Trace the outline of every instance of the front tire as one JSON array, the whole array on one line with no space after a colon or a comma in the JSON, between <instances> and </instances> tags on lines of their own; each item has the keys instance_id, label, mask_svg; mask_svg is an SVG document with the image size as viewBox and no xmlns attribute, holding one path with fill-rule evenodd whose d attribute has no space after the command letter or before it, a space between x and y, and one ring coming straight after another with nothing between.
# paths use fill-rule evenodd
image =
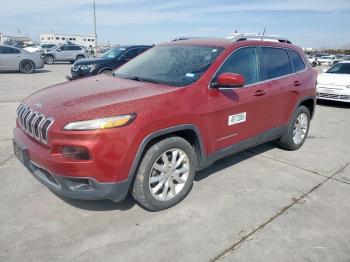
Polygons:
<instances>
[{"instance_id":1,"label":"front tire","mask_svg":"<svg viewBox=\"0 0 350 262\"><path fill-rule=\"evenodd\" d=\"M29 60L24 60L20 62L19 68L20 72L25 74L29 74L33 73L35 69L35 65L33 61Z\"/></svg>"},{"instance_id":2,"label":"front tire","mask_svg":"<svg viewBox=\"0 0 350 262\"><path fill-rule=\"evenodd\" d=\"M173 206L183 200L192 188L195 171L196 155L193 148L189 142L180 137L171 137L160 141L150 147L144 156L138 169L132 189L132 195L138 204L151 211L159 211Z\"/></svg>"},{"instance_id":3,"label":"front tire","mask_svg":"<svg viewBox=\"0 0 350 262\"><path fill-rule=\"evenodd\" d=\"M302 146L306 139L309 129L311 115L310 111L307 107L303 106L299 106L296 110L290 123L286 132L283 137L279 141L279 146L284 149L292 151L298 149Z\"/></svg>"},{"instance_id":4,"label":"front tire","mask_svg":"<svg viewBox=\"0 0 350 262\"><path fill-rule=\"evenodd\" d=\"M110 70L107 69L102 71L98 74L105 74L109 76L112 76L113 72L114 71Z\"/></svg>"}]
</instances>

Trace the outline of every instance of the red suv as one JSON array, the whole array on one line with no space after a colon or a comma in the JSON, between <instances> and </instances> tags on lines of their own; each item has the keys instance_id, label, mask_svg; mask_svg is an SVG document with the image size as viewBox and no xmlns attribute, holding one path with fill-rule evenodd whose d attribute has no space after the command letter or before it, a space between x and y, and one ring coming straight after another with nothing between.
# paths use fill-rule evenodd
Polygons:
<instances>
[{"instance_id":1,"label":"red suv","mask_svg":"<svg viewBox=\"0 0 350 262\"><path fill-rule=\"evenodd\" d=\"M24 100L18 108L17 126L14 130L14 149L17 157L39 181L56 193L68 197L82 199L109 199L115 202L123 200L129 191L137 202L148 210L161 210L174 205L182 200L191 189L195 172L206 167L221 158L271 140L278 140L280 146L288 150L298 149L305 141L315 107L316 83L316 74L300 48L283 39L266 38L262 41L242 37L232 39L214 39L208 38L180 40L158 45L137 57L115 71L113 76L101 75L55 85L37 92Z\"/></svg>"}]
</instances>

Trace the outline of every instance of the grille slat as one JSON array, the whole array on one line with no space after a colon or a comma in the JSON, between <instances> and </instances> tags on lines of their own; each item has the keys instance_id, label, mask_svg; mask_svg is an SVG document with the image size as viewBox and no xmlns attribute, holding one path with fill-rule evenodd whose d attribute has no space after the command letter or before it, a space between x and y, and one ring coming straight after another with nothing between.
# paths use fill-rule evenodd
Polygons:
<instances>
[{"instance_id":1,"label":"grille slat","mask_svg":"<svg viewBox=\"0 0 350 262\"><path fill-rule=\"evenodd\" d=\"M339 100L350 100L350 95L340 95L336 94L322 93L317 93L317 96L321 98L327 98Z\"/></svg>"},{"instance_id":2,"label":"grille slat","mask_svg":"<svg viewBox=\"0 0 350 262\"><path fill-rule=\"evenodd\" d=\"M19 125L24 132L30 136L34 138L44 144L48 144L48 132L50 128L54 121L54 119L50 117L46 117L46 116L22 104L17 108L17 118Z\"/></svg>"}]
</instances>

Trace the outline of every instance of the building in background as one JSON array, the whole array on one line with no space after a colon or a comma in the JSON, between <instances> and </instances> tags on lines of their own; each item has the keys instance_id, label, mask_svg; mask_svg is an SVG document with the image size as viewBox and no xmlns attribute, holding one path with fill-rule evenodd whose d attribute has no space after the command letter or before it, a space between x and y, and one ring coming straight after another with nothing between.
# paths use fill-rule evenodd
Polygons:
<instances>
[{"instance_id":1,"label":"building in background","mask_svg":"<svg viewBox=\"0 0 350 262\"><path fill-rule=\"evenodd\" d=\"M0 44L16 45L21 46L25 46L31 43L31 39L29 37L19 36L11 36L5 35L2 33L0 33Z\"/></svg>"},{"instance_id":2,"label":"building in background","mask_svg":"<svg viewBox=\"0 0 350 262\"><path fill-rule=\"evenodd\" d=\"M89 48L95 47L95 43L96 39L94 35L71 35L65 34L47 33L43 33L41 34L40 35L40 42L45 43L47 43L64 44L68 42L72 43Z\"/></svg>"}]
</instances>

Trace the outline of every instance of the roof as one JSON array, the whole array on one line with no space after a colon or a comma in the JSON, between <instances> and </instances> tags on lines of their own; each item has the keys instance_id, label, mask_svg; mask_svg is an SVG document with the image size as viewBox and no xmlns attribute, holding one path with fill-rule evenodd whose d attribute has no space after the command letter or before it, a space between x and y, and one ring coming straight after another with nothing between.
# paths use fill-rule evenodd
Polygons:
<instances>
[{"instance_id":1,"label":"roof","mask_svg":"<svg viewBox=\"0 0 350 262\"><path fill-rule=\"evenodd\" d=\"M221 38L201 37L191 37L185 38L187 37L180 37L182 38L177 38L170 42L164 43L162 44L171 44L169 43L176 45L186 44L187 45L202 45L220 47L225 48L231 45L232 44L229 39Z\"/></svg>"},{"instance_id":2,"label":"roof","mask_svg":"<svg viewBox=\"0 0 350 262\"><path fill-rule=\"evenodd\" d=\"M123 48L127 49L137 47L151 47L154 45L122 45L118 46L110 47L113 49Z\"/></svg>"},{"instance_id":3,"label":"roof","mask_svg":"<svg viewBox=\"0 0 350 262\"><path fill-rule=\"evenodd\" d=\"M175 45L200 45L217 47L226 48L233 45L233 44L242 43L253 43L257 45L271 45L275 46L284 47L284 48L294 46L291 43L284 39L281 41L275 38L271 39L267 38L263 40L256 39L256 36L252 39L247 39L237 38L233 39L229 38L222 38L200 37L191 37L185 38L187 37L180 37L182 38L177 38L170 42L164 43L160 45L166 45L170 44Z\"/></svg>"}]
</instances>

